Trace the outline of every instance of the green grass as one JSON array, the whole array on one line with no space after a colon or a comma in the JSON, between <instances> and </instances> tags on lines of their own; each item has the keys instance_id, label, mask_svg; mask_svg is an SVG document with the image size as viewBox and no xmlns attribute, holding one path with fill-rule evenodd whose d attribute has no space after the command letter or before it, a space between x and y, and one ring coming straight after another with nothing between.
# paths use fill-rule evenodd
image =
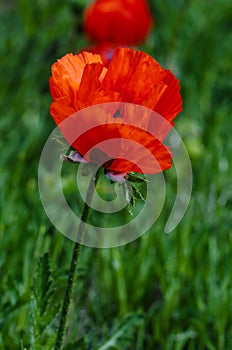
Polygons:
<instances>
[{"instance_id":1,"label":"green grass","mask_svg":"<svg viewBox=\"0 0 232 350\"><path fill-rule=\"evenodd\" d=\"M176 185L172 170L166 172L167 193L165 207L159 219L152 229L141 238L125 246L112 249L98 249L83 247L65 343L66 349L181 350L230 350L232 345L232 268L231 264L232 248L232 189L231 176L232 142L231 104L232 88L232 35L230 31L232 8L230 0L215 0L213 5L209 1L195 0L191 1L151 0L151 7L157 20L152 33L143 48L157 59L162 66L172 69L181 81L184 110L176 122L176 127L188 149L191 158L194 178L192 199L185 217L172 234L164 235L164 226L173 203ZM74 52L88 44L81 31L81 16L85 2L80 0L60 1L18 1L0 6L0 57L1 69L0 92L1 105L0 128L0 248L0 349L52 349L57 325L57 311L63 295L73 244L53 227L46 215L41 204L37 184L37 172L40 155L45 141L55 126L49 113L50 98L48 84L51 63L68 52ZM47 328L48 320L55 319Z\"/></svg>"}]
</instances>

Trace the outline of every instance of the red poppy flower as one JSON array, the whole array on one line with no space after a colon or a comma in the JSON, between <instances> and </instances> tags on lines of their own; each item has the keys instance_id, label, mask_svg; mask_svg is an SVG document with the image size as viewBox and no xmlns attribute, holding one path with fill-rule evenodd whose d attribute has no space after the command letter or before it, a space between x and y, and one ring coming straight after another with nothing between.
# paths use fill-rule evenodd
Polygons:
<instances>
[{"instance_id":1,"label":"red poppy flower","mask_svg":"<svg viewBox=\"0 0 232 350\"><path fill-rule=\"evenodd\" d=\"M70 144L88 161L94 161L106 168L113 171L127 173L132 171L144 173L156 173L171 167L171 155L167 147L163 146L162 141L172 126L173 120L182 109L182 102L180 94L179 82L170 71L164 69L150 56L143 52L125 48L116 48L108 68L104 65L100 56L85 52L76 55L68 54L52 65L52 75L50 79L50 87L53 100L50 111L53 118ZM82 111L73 121L70 130L63 130L60 123L78 111ZM159 113L167 121L163 129L157 123L152 111ZM94 106L101 103L101 109L94 108L86 109L86 107ZM141 111L138 106L148 107ZM75 133L79 136L74 140ZM116 102L109 104L105 102ZM151 154L155 162L151 158Z\"/></svg>"},{"instance_id":2,"label":"red poppy flower","mask_svg":"<svg viewBox=\"0 0 232 350\"><path fill-rule=\"evenodd\" d=\"M84 27L87 34L92 40L97 42L108 41L115 43L129 45L135 45L146 39L152 25L152 17L146 0L96 0L87 7L84 16Z\"/></svg>"}]
</instances>

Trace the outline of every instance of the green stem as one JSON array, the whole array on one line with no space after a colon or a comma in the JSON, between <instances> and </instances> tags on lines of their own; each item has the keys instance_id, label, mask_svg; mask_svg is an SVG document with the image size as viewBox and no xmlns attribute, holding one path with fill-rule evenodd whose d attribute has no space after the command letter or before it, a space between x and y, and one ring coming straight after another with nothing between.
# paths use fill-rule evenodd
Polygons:
<instances>
[{"instance_id":1,"label":"green stem","mask_svg":"<svg viewBox=\"0 0 232 350\"><path fill-rule=\"evenodd\" d=\"M86 196L86 198L81 216L81 220L77 235L78 242L75 243L74 246L72 258L69 271L63 303L60 318L59 328L58 330L55 347L55 350L59 350L62 349L64 337L67 325L67 321L70 307L71 299L73 292L75 281L75 276L79 259L81 247L81 243L83 240L85 232L85 224L88 218L89 214L89 207L87 203L91 203L94 191L98 178L98 173L91 178L89 185Z\"/></svg>"}]
</instances>

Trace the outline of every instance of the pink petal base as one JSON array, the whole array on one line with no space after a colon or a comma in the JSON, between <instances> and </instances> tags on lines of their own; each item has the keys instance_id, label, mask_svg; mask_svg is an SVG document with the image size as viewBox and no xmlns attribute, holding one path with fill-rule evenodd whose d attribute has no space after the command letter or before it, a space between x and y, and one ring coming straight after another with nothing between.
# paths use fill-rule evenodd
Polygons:
<instances>
[{"instance_id":1,"label":"pink petal base","mask_svg":"<svg viewBox=\"0 0 232 350\"><path fill-rule=\"evenodd\" d=\"M121 183L125 181L125 178L126 180L128 176L127 173L120 173L113 171L107 170L106 174L105 174L108 179L114 182L116 182Z\"/></svg>"},{"instance_id":2,"label":"pink petal base","mask_svg":"<svg viewBox=\"0 0 232 350\"><path fill-rule=\"evenodd\" d=\"M89 163L79 152L75 151L71 151L69 155L67 156L63 154L60 155L60 160L65 161L67 161L75 163ZM114 182L123 183L128 176L127 173L121 173L113 171L107 170L106 171L105 176L110 180Z\"/></svg>"},{"instance_id":3,"label":"pink petal base","mask_svg":"<svg viewBox=\"0 0 232 350\"><path fill-rule=\"evenodd\" d=\"M67 156L63 154L60 155L60 160L65 161L70 161L76 163L88 163L88 161L83 157L82 157L80 153L76 151L71 151L69 155L70 156Z\"/></svg>"}]
</instances>

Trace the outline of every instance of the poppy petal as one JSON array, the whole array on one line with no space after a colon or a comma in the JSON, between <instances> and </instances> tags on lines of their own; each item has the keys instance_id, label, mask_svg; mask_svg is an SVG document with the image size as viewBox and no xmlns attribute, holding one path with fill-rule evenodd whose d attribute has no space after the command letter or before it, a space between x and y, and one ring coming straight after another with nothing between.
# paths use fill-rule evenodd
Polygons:
<instances>
[{"instance_id":1,"label":"poppy petal","mask_svg":"<svg viewBox=\"0 0 232 350\"><path fill-rule=\"evenodd\" d=\"M60 98L54 101L53 101L50 107L50 113L52 116L57 125L58 125L65 119L69 116L76 112L75 108L72 106L71 105L71 101L66 98Z\"/></svg>"},{"instance_id":2,"label":"poppy petal","mask_svg":"<svg viewBox=\"0 0 232 350\"><path fill-rule=\"evenodd\" d=\"M102 103L111 102L115 102L123 100L118 92L110 91L106 91L102 89L101 82L102 78L106 73L106 68L102 64L96 63L98 64L88 64L85 66L77 98L75 104L76 110L78 110L94 105Z\"/></svg>"},{"instance_id":3,"label":"poppy petal","mask_svg":"<svg viewBox=\"0 0 232 350\"><path fill-rule=\"evenodd\" d=\"M168 86L162 81L166 74L165 70L152 57L141 51L138 51L127 48L120 49L116 48L109 67L102 84L105 90L118 91L125 102L130 102L143 105L149 108L154 108L160 98Z\"/></svg>"},{"instance_id":4,"label":"poppy petal","mask_svg":"<svg viewBox=\"0 0 232 350\"><path fill-rule=\"evenodd\" d=\"M168 85L168 89L165 90L157 104L155 108L156 111L163 116L169 121L171 122L182 110L182 101L180 93L180 89L179 80L168 70L167 69L165 78L162 80Z\"/></svg>"},{"instance_id":5,"label":"poppy petal","mask_svg":"<svg viewBox=\"0 0 232 350\"><path fill-rule=\"evenodd\" d=\"M50 85L50 89L52 98L55 99L60 97L67 96L71 97L71 96L75 97L80 85L83 72L86 65L92 63L98 63L96 62L102 63L102 59L101 59L100 55L89 53L91 52L81 52L80 54L76 55L71 54L67 54L52 65L52 75L49 81Z\"/></svg>"},{"instance_id":6,"label":"poppy petal","mask_svg":"<svg viewBox=\"0 0 232 350\"><path fill-rule=\"evenodd\" d=\"M144 173L158 173L171 166L171 155L169 150L158 139L146 132L146 131L130 125L117 123L118 124L110 124L100 125L81 134L79 138L72 144L88 161L92 161L97 163L104 167L117 172L127 172L132 171Z\"/></svg>"}]
</instances>

